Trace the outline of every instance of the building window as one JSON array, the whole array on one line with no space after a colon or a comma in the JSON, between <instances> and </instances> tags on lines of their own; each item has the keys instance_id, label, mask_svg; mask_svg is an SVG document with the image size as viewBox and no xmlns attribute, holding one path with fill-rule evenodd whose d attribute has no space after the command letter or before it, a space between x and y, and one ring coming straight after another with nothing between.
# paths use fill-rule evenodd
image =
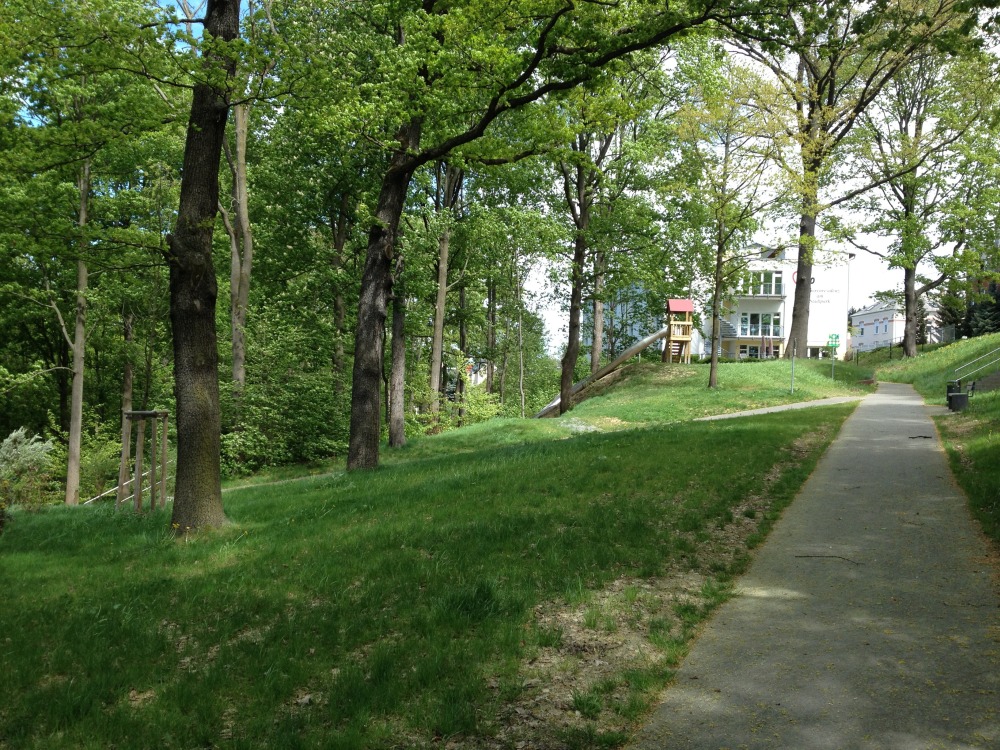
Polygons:
<instances>
[{"instance_id":1,"label":"building window","mask_svg":"<svg viewBox=\"0 0 1000 750\"><path fill-rule=\"evenodd\" d=\"M741 287L741 293L746 296L783 296L783 277L781 271L755 271L748 274L743 280Z\"/></svg>"},{"instance_id":2,"label":"building window","mask_svg":"<svg viewBox=\"0 0 1000 750\"><path fill-rule=\"evenodd\" d=\"M740 336L782 337L780 313L741 313L740 320Z\"/></svg>"},{"instance_id":3,"label":"building window","mask_svg":"<svg viewBox=\"0 0 1000 750\"><path fill-rule=\"evenodd\" d=\"M738 355L740 359L763 359L774 358L776 359L781 357L781 347L780 343L767 341L763 345L743 344L739 345Z\"/></svg>"}]
</instances>

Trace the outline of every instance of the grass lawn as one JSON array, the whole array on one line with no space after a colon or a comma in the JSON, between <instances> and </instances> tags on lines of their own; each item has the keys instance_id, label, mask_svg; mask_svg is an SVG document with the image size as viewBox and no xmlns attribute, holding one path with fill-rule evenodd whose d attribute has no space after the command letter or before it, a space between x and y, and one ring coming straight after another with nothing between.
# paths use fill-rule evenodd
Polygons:
<instances>
[{"instance_id":1,"label":"grass lawn","mask_svg":"<svg viewBox=\"0 0 1000 750\"><path fill-rule=\"evenodd\" d=\"M537 748L619 746L644 715L702 619L726 597L730 578L746 566L748 553L801 485L853 405L829 406L741 420L692 424L690 416L786 401L787 362L724 366L720 393L706 392L707 367L645 366L563 419L495 422L412 442L374 473L334 473L235 489L224 496L230 527L179 541L168 533L168 516L116 513L105 507L16 512L0 538L0 676L0 748L334 748L487 747L486 741ZM800 362L796 370L796 399L861 392L858 372L843 367L843 382L829 381L829 364Z\"/></svg>"}]
</instances>

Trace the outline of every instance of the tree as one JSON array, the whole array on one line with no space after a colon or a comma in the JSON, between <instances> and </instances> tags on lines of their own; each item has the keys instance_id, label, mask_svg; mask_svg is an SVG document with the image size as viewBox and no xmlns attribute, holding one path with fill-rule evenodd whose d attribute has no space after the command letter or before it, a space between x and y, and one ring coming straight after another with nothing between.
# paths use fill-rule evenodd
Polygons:
<instances>
[{"instance_id":1,"label":"tree","mask_svg":"<svg viewBox=\"0 0 1000 750\"><path fill-rule=\"evenodd\" d=\"M170 313L173 335L177 439L177 466L172 526L180 531L222 525L226 521L221 499L218 351L215 316L217 287L212 255L212 239L219 199L219 170L229 107L228 84L235 75L236 57L225 45L239 36L239 0L207 0L202 46L203 76L195 83L185 146L180 201L174 232L168 238L168 262L170 270Z\"/></svg>"},{"instance_id":2,"label":"tree","mask_svg":"<svg viewBox=\"0 0 1000 750\"><path fill-rule=\"evenodd\" d=\"M79 500L85 369L88 335L87 316L92 294L90 277L91 263L103 257L104 262L120 246L113 236L129 230L110 215L101 216L93 209L95 183L109 184L111 180L102 173L109 153L169 120L154 87L122 70L131 59L123 47L124 27L131 24L140 30L128 39L134 48L157 48L151 9L141 5L122 9L112 6L83 10L71 6L46 8L41 15L30 14L32 22L42 23L46 31L37 30L29 49L16 64L16 72L5 85L19 105L13 123L16 134L7 165L27 183L24 194L73 185L72 229L62 224L65 246L49 258L64 258L75 266L75 290L72 296L72 316L61 310L61 290L46 283L44 300L54 315L69 352L70 392L66 427L68 435L65 503L74 506ZM40 231L37 216L21 216L27 221L15 251L26 266L38 266L38 248L29 245L40 240L49 246L56 221ZM20 294L39 302L38 289L21 289ZM117 203L114 194L103 196L107 205ZM162 61L153 52L150 67Z\"/></svg>"},{"instance_id":3,"label":"tree","mask_svg":"<svg viewBox=\"0 0 1000 750\"><path fill-rule=\"evenodd\" d=\"M962 149L972 145L975 134L969 131L984 118L990 106L990 88L995 77L991 66L981 54L954 56L928 50L895 77L866 111L849 149L855 157L850 164L861 169L878 189L860 206L873 218L864 230L893 238L888 250L877 251L852 239L855 245L888 261L891 268L903 269L903 300L905 320L903 343L904 356L916 356L919 335L920 307L925 296L964 270L975 257L966 246L972 235L967 225L952 226L959 231L948 231L948 212L970 202L977 182L974 172L982 169L985 159L970 172L956 173L956 167L963 162ZM931 278L920 277L920 266L932 265L936 274ZM962 196L961 205L954 202L956 194Z\"/></svg>"},{"instance_id":4,"label":"tree","mask_svg":"<svg viewBox=\"0 0 1000 750\"><path fill-rule=\"evenodd\" d=\"M807 341L818 218L825 209L850 200L871 188L870 184L856 186L831 199L823 195L829 186L834 154L875 98L912 60L935 46L958 46L977 23L966 3L956 0L929 3L919 0L891 4L885 0L864 4L851 0L827 0L788 10L780 36L742 31L735 43L744 54L771 72L779 87L772 111L782 123L794 156L783 165L799 197L798 257L790 338L805 345ZM794 347L787 347L785 357L793 356Z\"/></svg>"},{"instance_id":5,"label":"tree","mask_svg":"<svg viewBox=\"0 0 1000 750\"><path fill-rule=\"evenodd\" d=\"M461 167L441 160L435 165L434 176L434 210L442 225L439 231L436 293L432 331L432 344L429 375L430 403L431 414L438 414L440 406L442 358L447 295L450 288L448 278L452 224L459 211L465 172Z\"/></svg>"},{"instance_id":6,"label":"tree","mask_svg":"<svg viewBox=\"0 0 1000 750\"><path fill-rule=\"evenodd\" d=\"M625 2L610 7L604 4L533 4L497 7L494 3L476 2L453 6L425 0L420 8L412 7L399 14L380 15L381 7L371 9L372 24L360 46L379 50L375 70L364 69L368 82L384 88L392 137L370 234L359 300L352 387L351 434L347 464L352 470L377 466L380 429L380 366L395 240L410 178L415 170L482 138L494 121L599 76L605 65L638 50L653 47L715 18L737 19L751 8L758 13L762 7L708 2L693 9ZM359 36L351 37L352 45L359 46Z\"/></svg>"},{"instance_id":7,"label":"tree","mask_svg":"<svg viewBox=\"0 0 1000 750\"><path fill-rule=\"evenodd\" d=\"M776 154L759 99L766 94L761 82L753 72L712 43L689 60L681 60L684 67L695 67L692 103L680 111L678 127L692 152L687 157L698 164L697 176L686 209L687 220L697 229L695 235L708 251L711 274L711 357L708 388L718 388L718 368L721 345L722 304L744 274L748 259L760 251L751 248L751 238L783 196L772 188L771 181Z\"/></svg>"},{"instance_id":8,"label":"tree","mask_svg":"<svg viewBox=\"0 0 1000 750\"><path fill-rule=\"evenodd\" d=\"M231 247L230 276L230 309L232 360L232 379L237 403L246 383L246 322L248 311L250 282L254 255L254 234L250 219L249 184L247 166L247 148L250 126L251 104L257 92L263 88L275 66L275 59L266 55L267 49L261 40L265 27L270 34L277 34L271 14L271 0L261 0L259 6L252 0L248 0L245 22L247 27L246 36L252 49L260 51L263 59L254 61L254 69L248 74L242 98L232 105L232 145L224 139L223 147L231 179L231 203L232 219L224 206L220 203L220 210ZM192 9L185 3L184 10L187 18L191 18Z\"/></svg>"}]
</instances>

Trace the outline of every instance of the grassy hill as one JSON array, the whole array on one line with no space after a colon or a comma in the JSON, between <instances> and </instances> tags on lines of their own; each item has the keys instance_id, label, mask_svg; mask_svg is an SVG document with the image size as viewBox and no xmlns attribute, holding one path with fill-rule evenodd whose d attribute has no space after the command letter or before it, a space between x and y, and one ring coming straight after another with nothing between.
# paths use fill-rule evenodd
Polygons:
<instances>
[{"instance_id":1,"label":"grassy hill","mask_svg":"<svg viewBox=\"0 0 1000 750\"><path fill-rule=\"evenodd\" d=\"M838 382L829 380L829 364L798 362L795 395L788 393L788 362L725 365L719 392L705 390L708 368L644 365L561 419L499 421L413 441L373 473L334 474L231 490L224 498L231 525L216 533L175 540L164 514L139 516L106 508L54 508L34 513L16 511L0 537L0 675L0 748L387 748L616 747L643 718L701 620L727 596L730 581L802 483L853 406L828 406L749 419L695 423L690 417L792 400L866 392L856 381L868 374L838 364Z\"/></svg>"}]
</instances>

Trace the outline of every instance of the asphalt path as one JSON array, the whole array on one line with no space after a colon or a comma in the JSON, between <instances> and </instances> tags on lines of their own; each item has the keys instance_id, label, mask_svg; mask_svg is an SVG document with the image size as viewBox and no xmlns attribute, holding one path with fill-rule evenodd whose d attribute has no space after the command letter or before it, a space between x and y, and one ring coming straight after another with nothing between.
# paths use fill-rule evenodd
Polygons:
<instances>
[{"instance_id":1,"label":"asphalt path","mask_svg":"<svg viewBox=\"0 0 1000 750\"><path fill-rule=\"evenodd\" d=\"M785 512L738 586L736 595L722 607L700 635L652 719L629 746L633 750L696 750L779 748L802 750L958 750L1000 747L1000 599L988 548L968 514L966 499L954 481L928 408L910 386L884 383L858 406L792 505Z\"/></svg>"}]
</instances>

